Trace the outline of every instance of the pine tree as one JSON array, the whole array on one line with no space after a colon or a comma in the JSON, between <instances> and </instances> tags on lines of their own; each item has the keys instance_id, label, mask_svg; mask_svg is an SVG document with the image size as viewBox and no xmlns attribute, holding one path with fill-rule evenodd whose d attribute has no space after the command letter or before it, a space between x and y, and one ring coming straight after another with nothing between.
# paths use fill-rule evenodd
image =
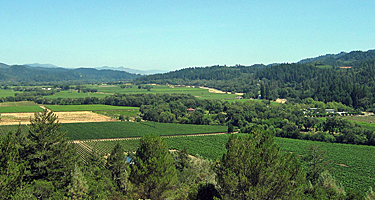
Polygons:
<instances>
[{"instance_id":1,"label":"pine tree","mask_svg":"<svg viewBox=\"0 0 375 200\"><path fill-rule=\"evenodd\" d=\"M136 154L134 157L134 163L132 166L130 177L131 182L137 186L140 190L139 193L143 198L158 199L163 199L163 193L167 190L174 184L177 179L176 170L172 157L169 152L166 143L163 139L158 136L153 135L149 134L141 138L140 142L140 146L137 150Z\"/></svg>"},{"instance_id":2,"label":"pine tree","mask_svg":"<svg viewBox=\"0 0 375 200\"><path fill-rule=\"evenodd\" d=\"M83 174L77 165L75 165L74 171L72 174L72 180L68 187L68 195L73 199L85 199L86 195L87 197L88 190L88 186L84 176L83 175Z\"/></svg>"},{"instance_id":3,"label":"pine tree","mask_svg":"<svg viewBox=\"0 0 375 200\"><path fill-rule=\"evenodd\" d=\"M128 175L130 170L129 165L126 161L126 157L124 151L122 147L118 142L116 145L109 156L107 160L106 166L112 173L112 178L115 183L116 183L118 190L124 194L128 191L129 182L128 181Z\"/></svg>"},{"instance_id":4,"label":"pine tree","mask_svg":"<svg viewBox=\"0 0 375 200\"><path fill-rule=\"evenodd\" d=\"M21 159L19 151L16 137L16 133L9 132L7 135L0 137L0 196L5 199L10 198L13 193L21 186L21 182L24 175L25 166Z\"/></svg>"},{"instance_id":5,"label":"pine tree","mask_svg":"<svg viewBox=\"0 0 375 200\"><path fill-rule=\"evenodd\" d=\"M51 111L45 109L43 112L37 113L30 120L28 139L28 143L25 149L29 163L27 167L28 174L25 177L26 182L30 183L36 180L44 180L52 182L54 187L58 190L65 190L71 180L71 175L74 169L75 162L78 157L74 147L69 143L65 132L58 131L61 125L57 120L57 116Z\"/></svg>"},{"instance_id":6,"label":"pine tree","mask_svg":"<svg viewBox=\"0 0 375 200\"><path fill-rule=\"evenodd\" d=\"M216 168L218 184L220 187L222 195L224 199L278 199L286 197L291 198L298 198L302 191L304 182L304 174L301 166L294 156L283 152L273 143L273 135L267 132L258 130L252 134L241 136L231 135L226 147L227 151L223 156L221 161Z\"/></svg>"}]
</instances>

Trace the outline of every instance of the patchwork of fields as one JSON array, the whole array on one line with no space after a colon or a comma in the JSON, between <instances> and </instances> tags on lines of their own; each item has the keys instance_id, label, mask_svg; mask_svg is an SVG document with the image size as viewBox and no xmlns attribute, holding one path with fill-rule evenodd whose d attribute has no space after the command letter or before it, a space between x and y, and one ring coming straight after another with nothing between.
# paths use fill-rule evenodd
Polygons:
<instances>
[{"instance_id":1,"label":"patchwork of fields","mask_svg":"<svg viewBox=\"0 0 375 200\"><path fill-rule=\"evenodd\" d=\"M160 93L166 93L170 94L174 93L185 94L191 94L196 97L202 99L233 99L239 95L234 94L218 93L213 92L209 92L209 89L204 89L196 87L178 87L162 85L152 85L150 92L146 89L138 89L138 86L133 85L132 88L122 88L118 85L86 85L87 88L96 89L98 90L94 93L85 93L79 92L75 90L69 90L57 92L53 95L44 96L49 99L66 98L82 98L91 97L104 98L107 96L112 95L116 93L123 94L134 94L149 93L153 94ZM13 96L17 93L23 93L21 92L16 92L10 89L0 89L0 98L3 97Z\"/></svg>"},{"instance_id":2,"label":"patchwork of fields","mask_svg":"<svg viewBox=\"0 0 375 200\"><path fill-rule=\"evenodd\" d=\"M67 131L70 139L75 141L74 143L77 151L83 158L91 151L95 150L104 156L109 154L115 144L120 143L126 151L133 152L137 149L139 141L139 137L150 133L163 136L167 142L170 149L176 149L181 150L185 147L190 154L210 159L219 159L225 151L225 145L229 136L229 134L190 136L194 134L219 133L223 133L227 131L227 127L223 126L196 125L178 124L168 124L149 122L141 122L141 123L113 121L115 117L121 114L132 116L137 116L140 108L102 105L75 105L63 106L47 105L46 107L56 112L62 125L61 131ZM343 185L347 190L351 189L361 191L362 193L368 190L369 186L375 187L374 175L375 173L375 147L371 146L329 143L281 138L275 138L275 143L279 145L282 150L301 156L306 153L306 147L312 144L319 145L322 149L326 151L326 155L332 160L333 174ZM33 112L37 112L43 110L40 106L32 102L12 102L0 104L1 119L0 124L0 135L12 130L16 130L18 126L9 126L3 125L12 120L14 125L20 123L26 124L29 118L33 116ZM367 127L375 130L375 125L371 122L375 121L375 117L370 116L366 117L353 117L348 119L359 123ZM25 133L28 131L26 126L20 126ZM104 87L107 92L110 91L111 87ZM70 123L72 122L88 122L86 123ZM119 138L121 139L107 140L111 138Z\"/></svg>"}]
</instances>

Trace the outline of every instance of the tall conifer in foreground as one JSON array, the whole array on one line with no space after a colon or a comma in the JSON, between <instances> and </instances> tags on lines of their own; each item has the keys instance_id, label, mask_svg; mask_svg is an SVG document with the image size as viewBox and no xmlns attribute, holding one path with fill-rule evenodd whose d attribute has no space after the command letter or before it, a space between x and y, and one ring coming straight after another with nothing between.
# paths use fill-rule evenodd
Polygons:
<instances>
[{"instance_id":1,"label":"tall conifer in foreground","mask_svg":"<svg viewBox=\"0 0 375 200\"><path fill-rule=\"evenodd\" d=\"M132 166L130 177L129 177L132 183L139 188L139 193L142 198L159 199L163 199L163 193L167 190L177 181L177 177L176 170L172 157L168 150L166 142L159 136L149 134L141 138L140 142L140 146L137 150L136 154L133 159L134 163Z\"/></svg>"},{"instance_id":2,"label":"tall conifer in foreground","mask_svg":"<svg viewBox=\"0 0 375 200\"><path fill-rule=\"evenodd\" d=\"M25 177L25 181L29 183L39 180L43 180L54 183L52 184L57 190L65 192L71 180L71 175L74 170L75 162L78 157L75 149L72 144L68 143L68 140L66 136L67 132L60 132L59 129L61 125L58 121L56 115L51 111L45 110L39 113L35 113L34 118L31 118L30 121L27 147L25 149L27 152L27 158L29 162L27 169L27 174Z\"/></svg>"},{"instance_id":3,"label":"tall conifer in foreground","mask_svg":"<svg viewBox=\"0 0 375 200\"><path fill-rule=\"evenodd\" d=\"M128 190L129 192L129 183L128 179L130 170L129 165L126 161L126 158L124 150L121 145L118 142L107 159L106 168L110 170L112 174L112 178L116 185L119 191L123 193L125 195Z\"/></svg>"},{"instance_id":4,"label":"tall conifer in foreground","mask_svg":"<svg viewBox=\"0 0 375 200\"><path fill-rule=\"evenodd\" d=\"M21 186L21 181L24 175L25 166L21 159L17 142L16 134L11 132L10 132L4 136L0 136L0 198L6 199L10 199L12 194L14 194L17 189Z\"/></svg>"}]
</instances>

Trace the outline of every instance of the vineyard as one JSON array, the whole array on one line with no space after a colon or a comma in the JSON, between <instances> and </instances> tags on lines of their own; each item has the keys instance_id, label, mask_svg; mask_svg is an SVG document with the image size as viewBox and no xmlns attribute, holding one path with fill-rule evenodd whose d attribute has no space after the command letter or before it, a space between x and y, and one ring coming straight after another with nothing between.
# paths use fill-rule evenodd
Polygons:
<instances>
[{"instance_id":1,"label":"vineyard","mask_svg":"<svg viewBox=\"0 0 375 200\"><path fill-rule=\"evenodd\" d=\"M332 166L334 169L330 172L339 180L347 190L359 190L363 192L367 191L370 186L374 187L375 162L374 158L375 154L375 147L369 146L329 143L310 141L281 138L275 138L275 143L280 146L282 150L300 156L306 153L306 147L312 144L319 145L321 149L325 150L328 157L332 162ZM220 159L225 151L225 146L228 139L229 135L225 134L226 135L190 136L168 137L164 138L170 149L176 149L181 150L185 147L190 155L198 155L210 159ZM101 155L105 156L108 155L116 144L120 143L127 152L133 152L137 149L139 142L138 138L134 138L129 140L107 141L93 141L91 140L81 141L75 144L78 152L84 157L93 149Z\"/></svg>"},{"instance_id":2,"label":"vineyard","mask_svg":"<svg viewBox=\"0 0 375 200\"><path fill-rule=\"evenodd\" d=\"M183 124L162 123L146 122L137 123L133 122L124 122L117 121L113 122L103 122L81 123L72 123L62 124L60 131L67 131L69 139L74 140L100 139L117 138L140 137L146 134L152 134L165 136L178 135L203 134L206 133L220 133L228 131L226 126L199 125ZM0 134L4 134L8 132L17 130L18 125L2 125L0 128ZM23 132L28 132L28 127L22 124L21 127Z\"/></svg>"},{"instance_id":3,"label":"vineyard","mask_svg":"<svg viewBox=\"0 0 375 200\"><path fill-rule=\"evenodd\" d=\"M226 132L228 127L222 126L199 125L181 124L164 123L144 122L139 123L129 122L102 122L98 123L80 123L62 124L61 131L68 131L68 137L73 140L92 139L120 138L133 137L140 137L147 134L151 133L157 135L181 135L192 134L211 133Z\"/></svg>"},{"instance_id":4,"label":"vineyard","mask_svg":"<svg viewBox=\"0 0 375 200\"><path fill-rule=\"evenodd\" d=\"M37 106L15 106L7 107L1 106L0 109L0 113L21 113L36 112L40 112L44 110L41 107Z\"/></svg>"}]
</instances>

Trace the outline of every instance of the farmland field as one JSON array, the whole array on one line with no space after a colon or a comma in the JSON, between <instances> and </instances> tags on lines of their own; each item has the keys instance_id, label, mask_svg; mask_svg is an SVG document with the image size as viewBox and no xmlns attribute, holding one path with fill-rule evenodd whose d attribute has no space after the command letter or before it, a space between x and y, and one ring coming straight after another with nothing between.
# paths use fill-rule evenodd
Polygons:
<instances>
[{"instance_id":1,"label":"farmland field","mask_svg":"<svg viewBox=\"0 0 375 200\"><path fill-rule=\"evenodd\" d=\"M89 97L106 98L104 97L108 96L112 94L93 93L77 93L79 92L72 90L74 91L64 91L56 92L54 95L44 96L49 99L66 98L84 98Z\"/></svg>"},{"instance_id":2,"label":"farmland field","mask_svg":"<svg viewBox=\"0 0 375 200\"><path fill-rule=\"evenodd\" d=\"M288 152L292 152L301 155L306 151L306 147L311 144L318 145L325 151L328 158L333 161L332 167L333 165L334 169L332 172L336 178L340 180L343 185L347 188L359 190L363 193L368 190L369 186L372 186L374 189L375 183L374 179L375 169L375 160L373 159L375 156L375 146L355 145L345 144L331 143L317 142L302 140L297 140L282 138L275 138L275 143L279 145L282 149Z\"/></svg>"},{"instance_id":3,"label":"farmland field","mask_svg":"<svg viewBox=\"0 0 375 200\"><path fill-rule=\"evenodd\" d=\"M113 110L139 110L139 108L137 107L132 107L118 106L104 105L98 104L95 104L91 105L46 105L44 106L51 110L56 112L65 111L94 111Z\"/></svg>"},{"instance_id":4,"label":"farmland field","mask_svg":"<svg viewBox=\"0 0 375 200\"><path fill-rule=\"evenodd\" d=\"M67 131L69 139L74 140L97 139L115 138L136 137L140 137L149 133L166 136L175 135L201 134L204 133L218 133L227 131L227 126L200 125L184 124L180 124L145 122L138 123L132 122L121 122L117 121L115 122L103 122L81 123L74 123L62 124L60 131ZM15 130L19 127L16 125L5 125L0 127L0 134ZM26 126L22 125L22 129L27 132L28 130Z\"/></svg>"},{"instance_id":5,"label":"farmland field","mask_svg":"<svg viewBox=\"0 0 375 200\"><path fill-rule=\"evenodd\" d=\"M172 87L164 85L150 85L153 87L149 92L145 89L138 89L138 86L132 84L132 88L120 88L120 86L91 86L91 85L87 87L93 88L98 90L98 92L110 94L118 93L123 94L130 94L149 93L153 94L160 93L170 93L168 94L176 93L191 94L196 97L202 99L227 99L234 98L238 95L233 94L211 93L206 89L187 87Z\"/></svg>"},{"instance_id":6,"label":"farmland field","mask_svg":"<svg viewBox=\"0 0 375 200\"><path fill-rule=\"evenodd\" d=\"M35 106L39 105L34 102L28 101L20 101L18 102L8 102L0 103L0 107L5 107L20 106Z\"/></svg>"},{"instance_id":7,"label":"farmland field","mask_svg":"<svg viewBox=\"0 0 375 200\"><path fill-rule=\"evenodd\" d=\"M57 92L53 95L44 96L49 99L66 98L82 98L91 97L104 98L107 96L112 95L116 93L125 94L130 94L149 93L153 94L160 93L170 93L168 94L176 93L191 94L196 97L202 99L234 99L237 95L233 94L217 93L208 92L210 91L207 89L196 88L190 87L177 87L162 85L152 85L153 88L149 91L146 89L138 89L138 86L132 84L132 88L124 88L124 89L117 85L104 85L106 86L98 85L85 85L89 88L99 90L95 93L79 93L75 90L63 91ZM14 96L15 92L11 90L7 89L0 89L0 97ZM23 93L21 92L16 92L19 93Z\"/></svg>"},{"instance_id":8,"label":"farmland field","mask_svg":"<svg viewBox=\"0 0 375 200\"><path fill-rule=\"evenodd\" d=\"M20 92L16 92L10 89L0 89L0 98L3 97L13 96L14 98L15 94L16 93L22 93Z\"/></svg>"},{"instance_id":9,"label":"farmland field","mask_svg":"<svg viewBox=\"0 0 375 200\"><path fill-rule=\"evenodd\" d=\"M39 107L37 103L24 101L22 102L12 102L0 103L0 113L15 113L32 112L39 112L43 110L43 109Z\"/></svg>"},{"instance_id":10,"label":"farmland field","mask_svg":"<svg viewBox=\"0 0 375 200\"><path fill-rule=\"evenodd\" d=\"M118 138L131 137L139 137L150 133L158 135L179 135L190 134L209 133L226 132L228 127L224 126L201 125L181 124L163 123L145 122L137 123L131 122L103 122L99 123L80 123L62 124L61 131L68 131L68 137L73 140L90 139Z\"/></svg>"},{"instance_id":11,"label":"farmland field","mask_svg":"<svg viewBox=\"0 0 375 200\"><path fill-rule=\"evenodd\" d=\"M36 112L40 112L44 110L41 107L37 106L16 106L14 107L0 107L0 113L19 113Z\"/></svg>"},{"instance_id":12,"label":"farmland field","mask_svg":"<svg viewBox=\"0 0 375 200\"><path fill-rule=\"evenodd\" d=\"M362 125L363 127L373 131L375 131L375 116L348 116L344 118L348 119L349 121L353 121L357 123L358 124Z\"/></svg>"},{"instance_id":13,"label":"farmland field","mask_svg":"<svg viewBox=\"0 0 375 200\"><path fill-rule=\"evenodd\" d=\"M331 166L335 168L330 172L343 184L347 191L352 189L359 190L363 193L367 191L370 185L374 188L375 184L374 178L375 170L375 160L373 159L375 155L375 147L371 146L329 143L281 138L275 137L275 143L279 145L281 149L287 152L295 153L297 155L302 155L306 153L306 147L312 144L320 146L325 151L329 159L333 161ZM205 158L213 159L220 158L225 151L225 145L228 139L229 135L209 135L211 136L187 137L180 137L164 138L168 144L169 149L177 149L182 150L185 146L189 154L195 155L199 155ZM135 151L138 146L139 140L122 140L120 141L87 141L88 145L97 149L100 153L105 154L110 152L116 143L120 143L126 151Z\"/></svg>"}]
</instances>

